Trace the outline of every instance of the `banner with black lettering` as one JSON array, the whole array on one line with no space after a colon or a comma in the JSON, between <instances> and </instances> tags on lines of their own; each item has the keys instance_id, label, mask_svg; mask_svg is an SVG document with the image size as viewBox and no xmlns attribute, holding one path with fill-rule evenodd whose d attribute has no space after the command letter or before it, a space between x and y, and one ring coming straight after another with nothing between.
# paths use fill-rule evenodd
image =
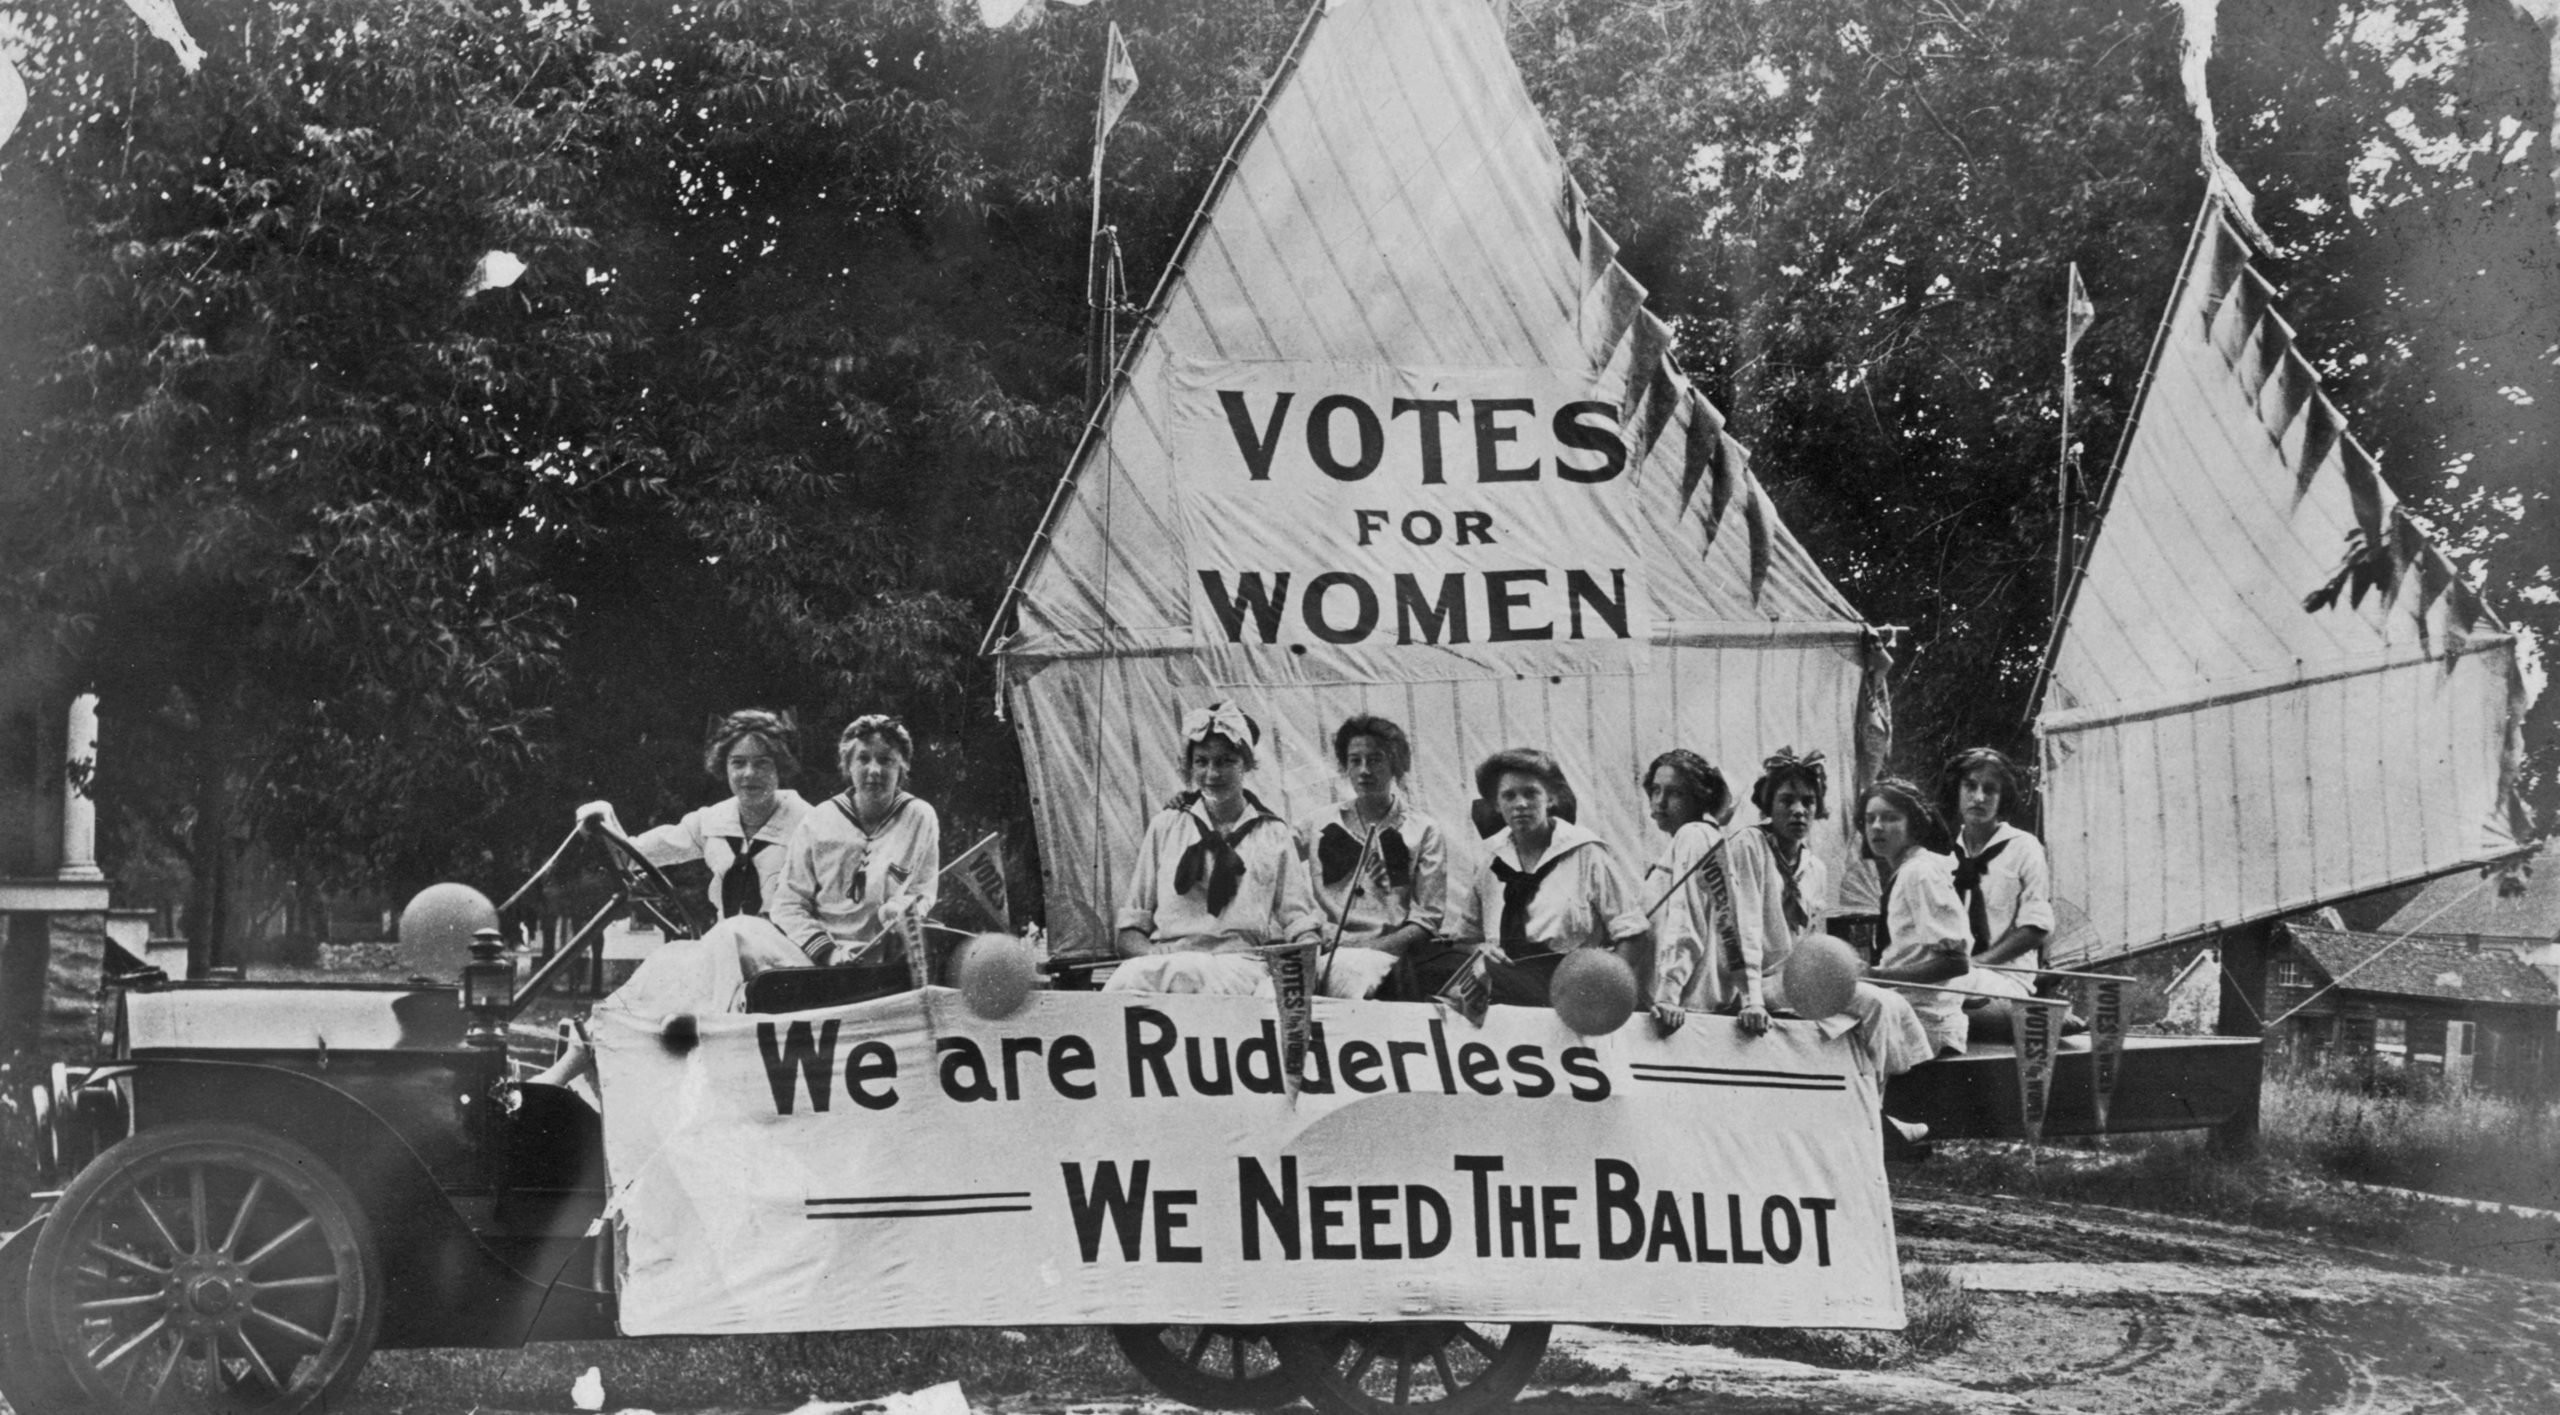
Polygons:
<instances>
[{"instance_id":1,"label":"banner with black lettering","mask_svg":"<svg viewBox=\"0 0 2560 1415\"><path fill-rule=\"evenodd\" d=\"M1899 1328L1903 1310L1873 1089L1843 1042L1794 1021L1747 1039L1731 1019L1700 1016L1666 1039L1640 1017L1609 1038L1580 1038L1547 1010L1493 1007L1480 1029L1433 1006L1317 1000L1297 1095L1283 1085L1281 1033L1267 999L1039 992L1015 1017L988 1023L942 989L792 1016L704 1015L690 1028L601 1008L595 1026L621 1270L620 1319L626 1334L728 1333L991 1324L1463 1319Z\"/></svg>"},{"instance_id":2,"label":"banner with black lettering","mask_svg":"<svg viewBox=\"0 0 2560 1415\"><path fill-rule=\"evenodd\" d=\"M1195 643L1229 665L1272 664L1312 672L1291 658L1315 654L1327 677L1410 678L1418 666L1459 664L1525 674L1630 672L1643 663L1652 619L1635 546L1640 507L1614 387L1603 393L1588 375L1536 369L1416 369L1357 364L1175 361L1166 372Z\"/></svg>"}]
</instances>

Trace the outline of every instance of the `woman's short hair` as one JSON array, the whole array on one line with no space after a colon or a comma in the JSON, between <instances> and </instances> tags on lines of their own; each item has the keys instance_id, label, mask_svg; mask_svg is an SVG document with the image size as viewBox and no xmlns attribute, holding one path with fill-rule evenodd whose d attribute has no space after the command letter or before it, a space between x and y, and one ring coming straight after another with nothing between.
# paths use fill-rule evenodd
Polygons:
<instances>
[{"instance_id":1,"label":"woman's short hair","mask_svg":"<svg viewBox=\"0 0 2560 1415\"><path fill-rule=\"evenodd\" d=\"M1816 818L1827 818L1827 775L1821 750L1815 748L1799 757L1789 746L1780 748L1763 761L1763 774L1755 781L1750 794L1751 803L1764 818L1774 817L1775 793L1787 782L1799 782L1806 786L1814 797Z\"/></svg>"},{"instance_id":2,"label":"woman's short hair","mask_svg":"<svg viewBox=\"0 0 2560 1415\"><path fill-rule=\"evenodd\" d=\"M739 742L751 736L761 739L775 760L778 778L787 779L799 769L794 747L795 725L790 714L752 708L734 711L714 721L707 735L704 761L706 771L716 779L726 779L727 757Z\"/></svg>"},{"instance_id":3,"label":"woman's short hair","mask_svg":"<svg viewBox=\"0 0 2560 1415\"><path fill-rule=\"evenodd\" d=\"M1496 797L1501 777L1508 774L1527 776L1539 781L1553 797L1570 798L1571 788L1560 766L1550 754L1534 748L1517 747L1496 752L1479 764L1475 772L1475 783L1480 797L1489 800Z\"/></svg>"},{"instance_id":4,"label":"woman's short hair","mask_svg":"<svg viewBox=\"0 0 2560 1415\"><path fill-rule=\"evenodd\" d=\"M1958 752L1946 762L1941 779L1941 806L1950 820L1961 816L1961 789L1965 780L1976 771L1988 770L2000 794L1998 814L2005 817L2019 809L2029 780L2027 771L2003 753L1990 747L1975 747Z\"/></svg>"},{"instance_id":5,"label":"woman's short hair","mask_svg":"<svg viewBox=\"0 0 2560 1415\"><path fill-rule=\"evenodd\" d=\"M840 734L837 747L840 762L858 742L871 739L884 741L896 749L902 759L910 763L914 760L913 740L908 730L896 717L886 714L864 714L853 719Z\"/></svg>"},{"instance_id":6,"label":"woman's short hair","mask_svg":"<svg viewBox=\"0 0 2560 1415\"><path fill-rule=\"evenodd\" d=\"M1385 753L1391 777L1400 781L1408 775L1412 766L1412 747L1406 732L1395 722L1375 715L1357 714L1345 719L1333 735L1333 748L1338 768L1345 768L1351 743L1357 738L1365 736L1373 739Z\"/></svg>"},{"instance_id":7,"label":"woman's short hair","mask_svg":"<svg viewBox=\"0 0 2560 1415\"><path fill-rule=\"evenodd\" d=\"M1696 752L1673 747L1654 758L1637 780L1638 787L1649 792L1656 775L1665 768L1671 769L1687 789L1692 799L1701 805L1703 813L1699 818L1713 820L1722 818L1733 801L1731 790L1721 772Z\"/></svg>"},{"instance_id":8,"label":"woman's short hair","mask_svg":"<svg viewBox=\"0 0 2560 1415\"><path fill-rule=\"evenodd\" d=\"M1913 841L1924 849L1944 850L1949 840L1943 820L1920 786L1906 778L1889 776L1870 783L1859 794L1859 815L1863 818L1865 805L1872 800L1881 799L1906 818Z\"/></svg>"}]
</instances>

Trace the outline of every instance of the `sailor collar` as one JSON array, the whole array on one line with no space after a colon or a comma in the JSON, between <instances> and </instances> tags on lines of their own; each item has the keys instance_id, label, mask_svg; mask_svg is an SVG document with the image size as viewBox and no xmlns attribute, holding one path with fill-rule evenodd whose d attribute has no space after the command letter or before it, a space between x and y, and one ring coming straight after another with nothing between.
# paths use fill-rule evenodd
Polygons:
<instances>
[{"instance_id":1,"label":"sailor collar","mask_svg":"<svg viewBox=\"0 0 2560 1415\"><path fill-rule=\"evenodd\" d=\"M1551 817L1552 831L1548 847L1540 859L1538 868L1544 870L1552 863L1575 850L1588 846L1598 847L1605 851L1607 844L1593 832L1571 821ZM1497 833L1490 853L1515 869L1524 868L1508 827Z\"/></svg>"}]
</instances>

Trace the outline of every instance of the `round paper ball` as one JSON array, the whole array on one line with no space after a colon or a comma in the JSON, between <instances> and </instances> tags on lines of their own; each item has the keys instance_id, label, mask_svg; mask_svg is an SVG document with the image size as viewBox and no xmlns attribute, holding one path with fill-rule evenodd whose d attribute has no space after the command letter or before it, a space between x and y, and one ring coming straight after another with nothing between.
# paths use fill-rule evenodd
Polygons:
<instances>
[{"instance_id":1,"label":"round paper ball","mask_svg":"<svg viewBox=\"0 0 2560 1415\"><path fill-rule=\"evenodd\" d=\"M1638 1005L1638 984L1633 968L1616 954L1601 949L1577 949L1558 965L1549 988L1552 1004L1560 1019L1576 1033L1586 1036L1609 1035L1623 1025Z\"/></svg>"},{"instance_id":2,"label":"round paper ball","mask_svg":"<svg viewBox=\"0 0 2560 1415\"><path fill-rule=\"evenodd\" d=\"M1847 943L1828 935L1816 935L1797 944L1784 964L1783 975L1787 1004L1800 1016L1817 1019L1838 1015L1849 1008L1861 970L1855 953Z\"/></svg>"},{"instance_id":3,"label":"round paper ball","mask_svg":"<svg viewBox=\"0 0 2560 1415\"><path fill-rule=\"evenodd\" d=\"M498 927L497 909L485 894L466 884L448 882L430 885L412 898L401 913L397 933L401 965L412 974L438 978L456 976L469 956L469 947L476 932Z\"/></svg>"},{"instance_id":4,"label":"round paper ball","mask_svg":"<svg viewBox=\"0 0 2560 1415\"><path fill-rule=\"evenodd\" d=\"M971 1013L983 1019L998 1020L1012 1016L1022 1008L1039 981L1038 962L1029 944L1009 933L979 933L961 944L952 968L965 1004Z\"/></svg>"}]
</instances>

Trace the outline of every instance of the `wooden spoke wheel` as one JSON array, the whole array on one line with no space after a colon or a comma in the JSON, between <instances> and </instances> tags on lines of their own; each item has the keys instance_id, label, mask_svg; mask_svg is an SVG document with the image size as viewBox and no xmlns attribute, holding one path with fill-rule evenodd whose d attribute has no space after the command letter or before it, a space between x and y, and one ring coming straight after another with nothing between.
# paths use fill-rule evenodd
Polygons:
<instances>
[{"instance_id":1,"label":"wooden spoke wheel","mask_svg":"<svg viewBox=\"0 0 2560 1415\"><path fill-rule=\"evenodd\" d=\"M1312 1404L1328 1415L1381 1415L1401 1411L1448 1415L1490 1415L1507 1407L1527 1384L1545 1353L1551 1329L1546 1323L1509 1325L1443 1321L1299 1327L1277 1330L1274 1339L1283 1366Z\"/></svg>"},{"instance_id":2,"label":"wooden spoke wheel","mask_svg":"<svg viewBox=\"0 0 2560 1415\"><path fill-rule=\"evenodd\" d=\"M280 1415L335 1404L356 1379L378 1331L384 1290L364 1216L346 1188L309 1150L244 1125L195 1124L150 1131L112 1146L74 1180L45 1224L32 1255L27 1318L37 1359L60 1365L85 1399L106 1415L169 1411Z\"/></svg>"},{"instance_id":3,"label":"wooden spoke wheel","mask_svg":"<svg viewBox=\"0 0 2560 1415\"><path fill-rule=\"evenodd\" d=\"M1268 1328L1240 1326L1120 1325L1110 1329L1126 1358L1158 1391L1201 1409L1266 1410L1286 1405L1298 1396L1297 1385L1282 1367Z\"/></svg>"},{"instance_id":4,"label":"wooden spoke wheel","mask_svg":"<svg viewBox=\"0 0 2560 1415\"><path fill-rule=\"evenodd\" d=\"M35 1352L26 1303L32 1256L41 1227L41 1220L0 1240L0 1395L15 1412L60 1412L75 1409L82 1400L59 1362L48 1363Z\"/></svg>"}]
</instances>

